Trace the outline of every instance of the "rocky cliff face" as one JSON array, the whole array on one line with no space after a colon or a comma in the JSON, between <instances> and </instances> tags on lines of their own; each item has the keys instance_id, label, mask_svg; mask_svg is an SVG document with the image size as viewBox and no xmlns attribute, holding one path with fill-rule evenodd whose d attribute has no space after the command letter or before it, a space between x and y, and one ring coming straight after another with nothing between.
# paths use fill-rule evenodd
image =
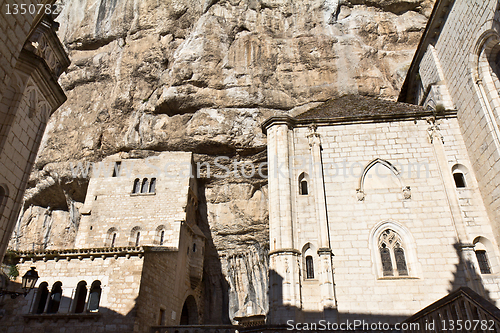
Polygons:
<instances>
[{"instance_id":1,"label":"rocky cliff face","mask_svg":"<svg viewBox=\"0 0 500 333\"><path fill-rule=\"evenodd\" d=\"M11 247L30 249L35 243L44 249L70 245L78 223L78 208L84 198L88 182L85 176L72 177L70 164L82 161L98 161L111 154L121 154L123 158L147 156L163 150L194 151L197 160L212 162L218 156L228 156L231 161L264 161L266 139L258 125L271 115L316 105L340 93L359 93L395 99L403 80L434 0L164 0L61 0L62 11L57 20L61 23L59 34L67 48L73 64L60 80L69 100L53 115L47 128L26 195L25 210ZM266 279L254 272L265 272L268 265L264 254L268 241L267 186L264 178L257 176L250 178L202 179L203 216L207 223L212 246L207 275L207 305L214 306L218 302L226 303L229 315L215 320L225 321L251 309L255 312L267 309L267 301L243 297L257 287L265 289ZM250 264L256 267L253 273L247 270Z\"/></svg>"}]
</instances>

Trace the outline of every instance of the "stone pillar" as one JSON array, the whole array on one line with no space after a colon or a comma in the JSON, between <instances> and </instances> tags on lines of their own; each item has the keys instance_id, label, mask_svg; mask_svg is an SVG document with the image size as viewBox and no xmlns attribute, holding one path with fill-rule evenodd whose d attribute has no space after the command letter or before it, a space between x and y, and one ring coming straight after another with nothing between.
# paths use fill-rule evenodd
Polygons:
<instances>
[{"instance_id":1,"label":"stone pillar","mask_svg":"<svg viewBox=\"0 0 500 333\"><path fill-rule=\"evenodd\" d=\"M442 180L451 214L451 218L456 232L457 242L455 247L463 264L465 279L464 283L479 294L484 295L484 290L478 282L476 273L474 267L475 256L474 251L474 244L468 244L469 238L462 215L456 190L456 186L447 160L443 137L440 132L436 119L431 117L427 120L430 125L428 129L429 139L433 147L435 158L438 165L440 176Z\"/></svg>"},{"instance_id":2,"label":"stone pillar","mask_svg":"<svg viewBox=\"0 0 500 333\"><path fill-rule=\"evenodd\" d=\"M321 150L322 151L320 134L316 132L316 127L312 126L311 132L308 136L312 163L312 173L311 178L315 204L316 218L318 225L318 243L319 247L318 252L319 260L318 271L318 277L322 299L322 307L325 312L325 319L332 320L336 320L336 311L330 314L327 312L336 308L334 288L333 271L333 256L330 245L329 238L328 215L327 216L326 201Z\"/></svg>"},{"instance_id":3,"label":"stone pillar","mask_svg":"<svg viewBox=\"0 0 500 333\"><path fill-rule=\"evenodd\" d=\"M270 323L275 324L285 324L287 320L295 319L297 310L301 309L300 284L300 251L296 249L294 243L295 233L293 224L291 182L290 164L293 153L293 133L290 129L290 117L277 117L271 119L267 126L268 146L268 159L269 167L268 171L269 201L270 257Z\"/></svg>"}]
</instances>

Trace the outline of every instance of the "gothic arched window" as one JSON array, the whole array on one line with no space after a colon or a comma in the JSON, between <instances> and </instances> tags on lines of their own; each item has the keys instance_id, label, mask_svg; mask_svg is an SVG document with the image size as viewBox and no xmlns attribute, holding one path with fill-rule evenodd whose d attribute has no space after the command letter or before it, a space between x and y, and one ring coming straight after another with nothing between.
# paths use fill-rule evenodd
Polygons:
<instances>
[{"instance_id":1,"label":"gothic arched window","mask_svg":"<svg viewBox=\"0 0 500 333\"><path fill-rule=\"evenodd\" d=\"M309 279L314 279L314 268L313 257L311 256L306 256L306 278Z\"/></svg>"},{"instance_id":2,"label":"gothic arched window","mask_svg":"<svg viewBox=\"0 0 500 333\"><path fill-rule=\"evenodd\" d=\"M386 229L380 234L378 245L380 253L382 265L383 276L408 276L408 270L402 241L399 235L391 229Z\"/></svg>"}]
</instances>

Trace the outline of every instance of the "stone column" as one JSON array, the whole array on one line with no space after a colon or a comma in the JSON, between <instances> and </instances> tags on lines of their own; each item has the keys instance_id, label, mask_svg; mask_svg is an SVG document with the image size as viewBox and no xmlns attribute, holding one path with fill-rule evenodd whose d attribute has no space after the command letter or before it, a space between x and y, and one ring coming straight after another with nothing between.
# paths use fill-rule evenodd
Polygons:
<instances>
[{"instance_id":1,"label":"stone column","mask_svg":"<svg viewBox=\"0 0 500 333\"><path fill-rule=\"evenodd\" d=\"M434 154L445 191L447 201L450 209L452 221L456 232L457 242L455 245L457 252L460 256L463 263L463 267L466 281L464 281L468 286L480 294L484 294L484 292L477 282L477 275L473 266L474 260L474 245L468 243L469 236L465 227L465 221L463 220L456 191L456 186L447 160L443 137L440 132L436 119L431 117L427 120L430 125L428 129L430 143L433 145Z\"/></svg>"},{"instance_id":2,"label":"stone column","mask_svg":"<svg viewBox=\"0 0 500 333\"><path fill-rule=\"evenodd\" d=\"M325 319L336 320L335 312L328 314L327 312L336 308L334 289L332 253L329 240L329 236L328 217L327 213L322 160L321 149L322 151L320 134L316 132L316 126L311 126L311 132L308 136L311 156L312 160L312 173L311 178L315 204L316 218L318 225L318 243L319 247L318 252L319 260L318 271L318 277L322 299L322 307L325 312Z\"/></svg>"},{"instance_id":3,"label":"stone column","mask_svg":"<svg viewBox=\"0 0 500 333\"><path fill-rule=\"evenodd\" d=\"M268 146L268 161L269 165L268 174L269 198L270 260L270 323L275 324L284 324L287 320L294 319L297 310L301 308L300 285L300 251L295 248L294 240L295 234L293 225L291 187L290 158L293 154L293 132L289 129L292 120L288 117L277 117L271 119L267 126Z\"/></svg>"}]
</instances>

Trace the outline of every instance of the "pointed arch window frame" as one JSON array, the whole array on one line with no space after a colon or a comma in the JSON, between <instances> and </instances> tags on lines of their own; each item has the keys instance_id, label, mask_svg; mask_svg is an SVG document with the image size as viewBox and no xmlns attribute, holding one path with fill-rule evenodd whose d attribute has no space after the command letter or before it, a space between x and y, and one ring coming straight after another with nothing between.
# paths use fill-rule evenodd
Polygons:
<instances>
[{"instance_id":1,"label":"pointed arch window frame","mask_svg":"<svg viewBox=\"0 0 500 333\"><path fill-rule=\"evenodd\" d=\"M365 179L367 174L372 168L378 164L380 164L388 168L397 178L399 182L403 197L402 199L411 199L411 190L410 186L405 185L400 171L396 170L398 169L392 165L389 161L377 158L370 162L365 166L361 175L358 182L358 187L356 190L356 195L359 201L364 201L366 195L364 187Z\"/></svg>"},{"instance_id":2,"label":"pointed arch window frame","mask_svg":"<svg viewBox=\"0 0 500 333\"><path fill-rule=\"evenodd\" d=\"M377 279L418 279L421 275L421 267L416 255L416 242L408 229L401 223L394 221L381 221L372 228L369 238L369 246L371 251L373 266L373 272ZM381 234L387 229L391 229L398 235L401 240L403 250L406 264L407 275L400 275L396 274L392 275L384 275L383 266L379 243ZM394 254L391 254L391 263L393 272L397 272L397 262Z\"/></svg>"}]
</instances>

